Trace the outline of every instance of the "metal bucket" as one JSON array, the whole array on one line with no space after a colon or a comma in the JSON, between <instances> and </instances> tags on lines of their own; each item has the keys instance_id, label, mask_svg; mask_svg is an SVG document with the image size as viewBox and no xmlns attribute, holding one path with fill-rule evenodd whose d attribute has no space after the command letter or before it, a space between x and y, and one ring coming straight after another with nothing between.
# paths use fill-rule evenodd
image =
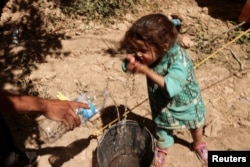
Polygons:
<instances>
[{"instance_id":1,"label":"metal bucket","mask_svg":"<svg viewBox=\"0 0 250 167\"><path fill-rule=\"evenodd\" d=\"M153 137L148 129L144 126L140 126L137 122L129 120L125 120L127 121L122 121L112 126L106 131L102 137L100 142L97 148L97 160L100 167L149 167L152 165L154 158L155 146Z\"/></svg>"}]
</instances>

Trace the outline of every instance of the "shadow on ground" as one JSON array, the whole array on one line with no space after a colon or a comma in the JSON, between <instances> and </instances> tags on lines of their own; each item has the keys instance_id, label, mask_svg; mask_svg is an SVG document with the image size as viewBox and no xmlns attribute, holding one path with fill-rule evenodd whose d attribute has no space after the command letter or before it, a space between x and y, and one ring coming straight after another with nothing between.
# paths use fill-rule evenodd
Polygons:
<instances>
[{"instance_id":1,"label":"shadow on ground","mask_svg":"<svg viewBox=\"0 0 250 167\"><path fill-rule=\"evenodd\" d=\"M48 29L44 13L40 11L39 6L36 1L32 0L21 1L17 0L1 0L0 5L0 14L1 18L0 23L0 90L7 90L22 94L38 96L39 94L32 80L25 79L32 71L38 69L37 64L46 62L46 57L52 55L55 57L64 57L71 54L68 52L61 52L60 49L62 48L61 39L64 38L64 34L56 33L58 34L52 33ZM34 134L38 134L37 122L34 120L38 115L4 115L12 132L17 134L17 143L20 144L20 147L24 148L24 140L31 136ZM34 139L38 143L42 143L39 140L39 135L36 135ZM13 33L16 29L16 36L18 39L14 40Z\"/></svg>"},{"instance_id":2,"label":"shadow on ground","mask_svg":"<svg viewBox=\"0 0 250 167\"><path fill-rule=\"evenodd\" d=\"M48 147L40 149L39 152L40 155L52 154L49 158L48 160L52 167L59 167L63 165L66 162L70 160L75 156L81 152L83 150L87 148L90 143L91 140L95 138L92 136L87 137L89 138L85 138L74 141L70 144L68 146L62 147Z\"/></svg>"}]
</instances>

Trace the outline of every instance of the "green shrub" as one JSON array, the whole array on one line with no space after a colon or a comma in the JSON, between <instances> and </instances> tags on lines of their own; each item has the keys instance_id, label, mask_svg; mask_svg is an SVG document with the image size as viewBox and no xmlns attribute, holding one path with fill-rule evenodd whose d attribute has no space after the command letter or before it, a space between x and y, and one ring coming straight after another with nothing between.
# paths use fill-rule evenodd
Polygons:
<instances>
[{"instance_id":1,"label":"green shrub","mask_svg":"<svg viewBox=\"0 0 250 167\"><path fill-rule=\"evenodd\" d=\"M63 6L63 11L67 13L80 15L86 17L87 20L93 20L105 19L113 17L118 17L122 16L126 13L128 12L132 12L132 13L136 11L135 5L138 4L144 0L72 0L72 1L62 4Z\"/></svg>"}]
</instances>

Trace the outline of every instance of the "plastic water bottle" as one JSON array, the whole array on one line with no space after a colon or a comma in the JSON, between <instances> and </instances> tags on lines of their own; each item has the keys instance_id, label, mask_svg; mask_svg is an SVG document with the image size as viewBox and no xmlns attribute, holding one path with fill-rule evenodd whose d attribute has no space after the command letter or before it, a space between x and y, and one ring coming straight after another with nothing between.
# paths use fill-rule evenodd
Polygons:
<instances>
[{"instance_id":1,"label":"plastic water bottle","mask_svg":"<svg viewBox=\"0 0 250 167\"><path fill-rule=\"evenodd\" d=\"M93 91L85 93L75 99L74 101L86 103L89 105L89 109L81 108L76 109L76 114L80 117L81 121L81 124L83 124L91 118L97 113L102 110L106 103L106 100L109 94L107 90L100 92ZM52 143L59 139L60 138L68 131L67 127L61 122L55 121L45 118L39 121L39 127L40 135L43 141L47 143Z\"/></svg>"},{"instance_id":2,"label":"plastic water bottle","mask_svg":"<svg viewBox=\"0 0 250 167\"><path fill-rule=\"evenodd\" d=\"M91 118L102 109L105 105L108 94L108 91L106 90L102 92L91 91L86 93L84 93L80 96L75 99L74 101L85 103L87 103L88 104L90 108L89 109L79 108L76 111L76 112L79 116L81 120L82 125L83 124L88 120Z\"/></svg>"},{"instance_id":3,"label":"plastic water bottle","mask_svg":"<svg viewBox=\"0 0 250 167\"><path fill-rule=\"evenodd\" d=\"M61 122L55 121L45 118L38 122L39 126L40 136L43 141L47 143L52 143L56 141L60 138L68 131L67 127Z\"/></svg>"}]
</instances>

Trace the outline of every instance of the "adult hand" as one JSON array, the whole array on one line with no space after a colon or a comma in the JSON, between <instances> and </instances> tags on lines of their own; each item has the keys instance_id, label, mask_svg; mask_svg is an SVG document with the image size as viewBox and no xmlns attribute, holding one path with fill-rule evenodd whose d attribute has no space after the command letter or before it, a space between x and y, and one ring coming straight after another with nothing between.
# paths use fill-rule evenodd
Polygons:
<instances>
[{"instance_id":1,"label":"adult hand","mask_svg":"<svg viewBox=\"0 0 250 167\"><path fill-rule=\"evenodd\" d=\"M79 117L75 112L76 109L79 108L89 108L88 104L78 102L70 101L52 100L45 100L44 103L43 115L50 119L57 121L61 121L66 125L68 129L72 130L73 129L77 126L79 126L81 122Z\"/></svg>"},{"instance_id":2,"label":"adult hand","mask_svg":"<svg viewBox=\"0 0 250 167\"><path fill-rule=\"evenodd\" d=\"M6 91L0 90L0 112L11 112L23 114L26 113L26 114L31 113L40 113L47 117L48 118L57 121L61 121L66 125L68 129L72 129L80 125L80 120L79 116L74 112L78 108L88 108L90 107L86 104L78 102L71 101L67 101L55 100L45 99L33 96L17 95L10 93Z\"/></svg>"}]
</instances>

